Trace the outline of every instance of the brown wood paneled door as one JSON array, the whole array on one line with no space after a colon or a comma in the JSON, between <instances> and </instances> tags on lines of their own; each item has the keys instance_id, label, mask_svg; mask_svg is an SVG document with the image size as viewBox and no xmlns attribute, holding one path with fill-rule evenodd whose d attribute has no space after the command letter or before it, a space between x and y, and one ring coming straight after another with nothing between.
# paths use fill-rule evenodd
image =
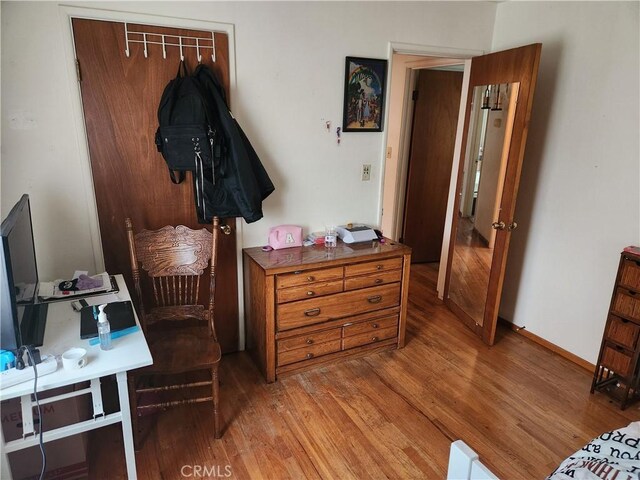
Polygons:
<instances>
[{"instance_id":1,"label":"brown wood paneled door","mask_svg":"<svg viewBox=\"0 0 640 480\"><path fill-rule=\"evenodd\" d=\"M501 111L501 103L505 106L505 118L492 120L487 127L487 131L502 126L504 133L501 143L499 175L492 196L495 206L488 228L496 230L492 250L485 261L474 254L474 262L484 268L484 264L491 266L484 274L482 293L468 289L471 279L477 283L479 270L464 260L467 256L460 247L469 248L471 237L463 238L468 220L459 215L464 183L465 165L465 153L460 156L453 223L450 243L444 296L446 304L478 335L490 346L494 343L499 308L510 240L513 232L525 219L515 219L514 214L540 58L542 44L534 44L472 58L463 138L461 152L467 152L467 143L471 142L475 131L471 121L473 109L486 102L487 111L496 112ZM481 302L476 315L452 294L464 294L462 300L467 301L476 298Z\"/></svg>"},{"instance_id":2,"label":"brown wood paneled door","mask_svg":"<svg viewBox=\"0 0 640 480\"><path fill-rule=\"evenodd\" d=\"M440 261L446 212L462 86L462 72L430 70L419 70L416 91L417 97L414 104L414 112L404 217L402 242L413 248L412 261L416 263Z\"/></svg>"},{"instance_id":3,"label":"brown wood paneled door","mask_svg":"<svg viewBox=\"0 0 640 480\"><path fill-rule=\"evenodd\" d=\"M155 146L154 137L157 126L157 109L164 87L176 75L180 59L180 47L165 45L166 59L161 44L149 43L155 41L161 42L161 37L147 37L147 57L143 43L129 43L129 57L125 53L125 23L73 18L72 22L76 56L80 71L82 100L105 264L108 273L124 273L128 283L132 287L124 218L131 217L135 230L160 228L165 225L185 225L192 228L201 228L196 215L190 173L182 184L175 185L170 181L166 164ZM216 310L216 329L223 352L237 351L238 339L238 316L235 221L230 218L231 235L220 235L217 273ZM215 33L215 42L198 41L202 61L213 69L229 92L228 38L226 34ZM211 38L212 32L132 24L127 24L128 31L165 34L165 43L180 43L175 36ZM189 69L194 69L198 62L196 48L183 47L183 53ZM201 294L206 296L207 290L203 284ZM211 59L215 43L215 63ZM142 35L134 36L128 37L142 40Z\"/></svg>"}]
</instances>

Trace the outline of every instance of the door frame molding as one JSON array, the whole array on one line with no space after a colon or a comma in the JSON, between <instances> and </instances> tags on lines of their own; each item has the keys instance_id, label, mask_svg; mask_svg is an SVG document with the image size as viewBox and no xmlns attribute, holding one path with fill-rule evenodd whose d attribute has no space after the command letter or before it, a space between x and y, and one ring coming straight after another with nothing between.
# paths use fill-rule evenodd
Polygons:
<instances>
[{"instance_id":1,"label":"door frame molding","mask_svg":"<svg viewBox=\"0 0 640 480\"><path fill-rule=\"evenodd\" d=\"M81 189L90 213L85 221L91 237L95 268L97 272L104 271L105 267L98 217L98 212L92 175L86 127L82 103L80 84L77 80L75 47L72 23L73 18L101 21L136 23L167 27L213 31L227 34L228 39L230 103L235 104L237 92L236 67L235 24L185 18L181 18L119 10L114 10L59 4L58 9L65 53L65 61L72 104L73 123L80 160L82 181ZM238 289L238 349L243 350L245 345L242 255L243 238L242 221L236 218L235 226L236 236L236 262Z\"/></svg>"},{"instance_id":2,"label":"door frame molding","mask_svg":"<svg viewBox=\"0 0 640 480\"><path fill-rule=\"evenodd\" d=\"M388 125L383 132L381 151L381 171L378 194L377 223L381 226L384 188L386 182L395 182L394 206L391 220L392 228L390 233L396 241L401 227L405 187L408 170L408 151L403 146L410 135L411 123L408 119L410 115L409 109L412 102L409 97L408 93L413 87L415 70L424 67L419 65L411 65L412 73L411 78L407 78L405 86L402 117L400 131L400 148L398 152L398 161L394 172L390 172L394 178L385 178L388 138L391 85L391 74L393 70L393 53L431 57L439 57L451 59L459 59L464 65L462 91L452 166L448 197L440 265L447 265L450 235L453 217L453 208L458 170L458 164L456 160L460 155L466 106L468 84L470 76L471 58L486 54L486 50L467 49L422 45L398 42L389 42L388 47L387 91L385 101L386 106L384 125ZM443 299L446 269L440 268L438 276L437 289L438 298ZM432 66L439 66L435 61Z\"/></svg>"}]
</instances>

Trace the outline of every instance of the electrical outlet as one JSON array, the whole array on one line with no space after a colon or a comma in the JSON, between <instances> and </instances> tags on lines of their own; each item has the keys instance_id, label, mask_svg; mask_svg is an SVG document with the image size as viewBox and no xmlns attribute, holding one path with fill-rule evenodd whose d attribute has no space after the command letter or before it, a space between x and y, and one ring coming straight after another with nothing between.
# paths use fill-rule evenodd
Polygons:
<instances>
[{"instance_id":1,"label":"electrical outlet","mask_svg":"<svg viewBox=\"0 0 640 480\"><path fill-rule=\"evenodd\" d=\"M371 165L369 164L363 164L362 169L362 181L368 181L370 180L371 170Z\"/></svg>"}]
</instances>

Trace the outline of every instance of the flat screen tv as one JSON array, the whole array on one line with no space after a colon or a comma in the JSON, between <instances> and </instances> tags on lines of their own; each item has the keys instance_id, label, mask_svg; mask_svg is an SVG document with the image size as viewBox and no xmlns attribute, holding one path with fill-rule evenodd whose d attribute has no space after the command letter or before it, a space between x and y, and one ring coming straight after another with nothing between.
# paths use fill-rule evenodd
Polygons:
<instances>
[{"instance_id":1,"label":"flat screen tv","mask_svg":"<svg viewBox=\"0 0 640 480\"><path fill-rule=\"evenodd\" d=\"M38 322L39 313L36 303L37 298L38 276L29 199L29 195L24 194L0 225L1 243L1 261L0 265L2 282L0 296L1 305L0 310L1 319L0 348L7 350L15 350L22 345L26 344L23 332L33 329L33 324Z\"/></svg>"}]
</instances>

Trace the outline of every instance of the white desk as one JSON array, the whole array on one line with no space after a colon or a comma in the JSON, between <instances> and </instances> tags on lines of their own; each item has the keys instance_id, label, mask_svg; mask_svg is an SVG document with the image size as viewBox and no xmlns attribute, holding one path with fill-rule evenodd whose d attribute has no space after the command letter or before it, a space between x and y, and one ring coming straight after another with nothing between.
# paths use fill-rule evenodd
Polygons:
<instances>
[{"instance_id":1,"label":"white desk","mask_svg":"<svg viewBox=\"0 0 640 480\"><path fill-rule=\"evenodd\" d=\"M69 301L49 304L44 341L40 350L42 354L59 356L71 347L82 347L88 351L88 363L84 368L73 371L64 370L58 358L58 371L38 378L38 392L89 381L90 387L40 401L41 404L89 393L92 397L94 419L43 432L43 441L48 442L69 436L120 422L122 426L127 472L129 479L136 479L135 454L127 382L127 372L153 363L152 357L141 329L138 331L112 341L113 348L108 351L102 351L99 345L90 346L89 341L80 339L80 314L72 309ZM8 472L7 453L37 445L40 437L35 434L34 427L31 395L33 391L33 381L29 381L0 390L0 401L21 397L23 424L23 438L5 443L2 437L2 454L3 466L1 479L5 479ZM103 409L100 382L100 377L116 374L120 408L119 412L105 414ZM119 291L117 295L119 300L130 300L130 296L122 275L116 275ZM87 298L91 305L101 297L113 299L113 294Z\"/></svg>"}]
</instances>

